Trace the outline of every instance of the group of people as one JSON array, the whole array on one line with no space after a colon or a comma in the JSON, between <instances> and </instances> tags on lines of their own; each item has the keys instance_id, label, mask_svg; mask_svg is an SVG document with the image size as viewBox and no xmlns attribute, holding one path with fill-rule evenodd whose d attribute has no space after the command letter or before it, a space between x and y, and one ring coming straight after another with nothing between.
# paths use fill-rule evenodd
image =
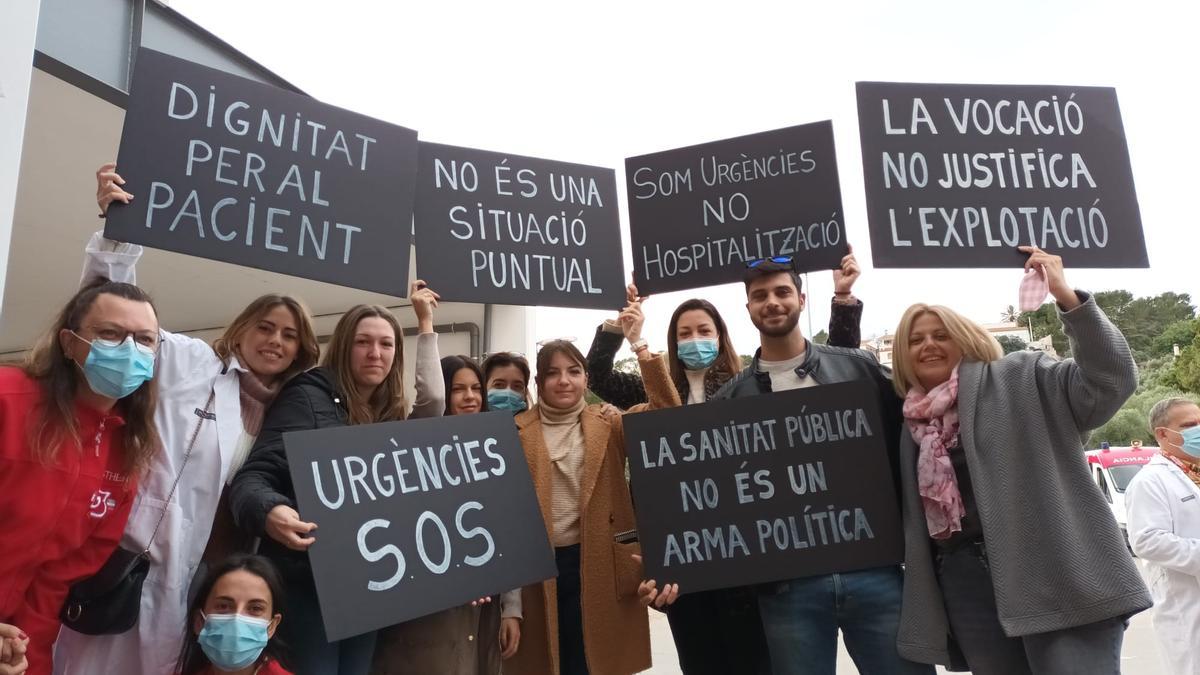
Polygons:
<instances>
[{"instance_id":1,"label":"group of people","mask_svg":"<svg viewBox=\"0 0 1200 675\"><path fill-rule=\"evenodd\" d=\"M851 252L835 272L828 345L806 339L798 323L807 299L790 257L748 261L745 272L746 310L761 339L752 363L743 367L721 312L705 299L689 300L673 310L662 354L643 333L645 299L631 286L621 314L599 327L586 357L570 340L543 343L532 364L516 353L491 354L481 365L464 356L440 357L433 319L439 295L418 280L409 293L417 326L414 401L404 394L403 329L387 308L359 304L343 314L323 352L304 304L286 295L265 295L247 306L212 345L160 329L154 304L134 283L140 247L106 240L98 232L88 245L83 282L22 366L0 367L0 514L9 527L0 566L0 675L15 673L272 673L629 674L651 668L648 611L665 611L684 673L834 673L839 630L860 672L927 674L939 663L983 674L1119 673L1122 634L1130 616L1151 606L1151 598L1082 459L1081 438L1117 411L1137 384L1130 348L1089 295L1068 286L1059 257L1028 246L1026 268L1045 276L1076 358L1060 361L1033 351L1006 355L986 330L945 306L914 304L896 330L893 371L858 347L862 304L851 291L861 272ZM905 542L905 565L798 578L757 586L689 593L669 579L644 580L637 544L614 537L637 528L626 473L623 414L851 381L869 383L882 411ZM325 637L307 551L322 534L298 512L282 435L287 432L491 410L512 411L557 563L557 578L333 643ZM150 562L134 627L120 632L77 631L80 610L63 609L73 585L97 575L120 549L145 552ZM97 172L99 208L132 199L112 164ZM613 357L626 342L637 358L640 376L615 370ZM609 403L587 404L588 389Z\"/></svg>"}]
</instances>

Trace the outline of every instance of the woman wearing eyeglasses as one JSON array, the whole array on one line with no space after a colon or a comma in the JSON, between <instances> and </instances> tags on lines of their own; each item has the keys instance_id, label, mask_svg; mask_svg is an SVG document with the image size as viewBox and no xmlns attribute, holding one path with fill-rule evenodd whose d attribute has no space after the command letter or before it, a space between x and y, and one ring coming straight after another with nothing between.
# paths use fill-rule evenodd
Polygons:
<instances>
[{"instance_id":1,"label":"woman wearing eyeglasses","mask_svg":"<svg viewBox=\"0 0 1200 675\"><path fill-rule=\"evenodd\" d=\"M55 648L55 673L93 674L100 663L106 672L151 675L172 672L185 635L177 629L186 622L187 591L213 534L209 559L220 559L242 544L223 496L227 484L245 460L260 430L264 413L286 381L316 364L320 351L307 309L293 297L271 294L256 299L231 322L223 335L211 344L175 333L163 333L156 363L161 400L154 420L164 448L151 459L122 540L130 549L150 546L150 569L143 586L138 622L131 630L115 635L88 636L64 629ZM97 232L88 245L83 280L102 276L132 283L143 247L106 240ZM97 202L103 214L113 202L127 203L134 197L120 188L124 181L111 163L98 170Z\"/></svg>"},{"instance_id":2,"label":"woman wearing eyeglasses","mask_svg":"<svg viewBox=\"0 0 1200 675\"><path fill-rule=\"evenodd\" d=\"M157 315L149 297L136 286L102 280L84 287L68 302L21 367L0 366L0 520L3 524L3 543L0 547L0 624L17 628L15 641L10 632L0 642L0 664L16 673L25 664L32 675L47 675L52 670L51 651L60 627L59 614L72 584L96 573L115 550L124 530L143 470L151 463L161 445L154 421L157 391L154 381L159 330Z\"/></svg>"}]
</instances>

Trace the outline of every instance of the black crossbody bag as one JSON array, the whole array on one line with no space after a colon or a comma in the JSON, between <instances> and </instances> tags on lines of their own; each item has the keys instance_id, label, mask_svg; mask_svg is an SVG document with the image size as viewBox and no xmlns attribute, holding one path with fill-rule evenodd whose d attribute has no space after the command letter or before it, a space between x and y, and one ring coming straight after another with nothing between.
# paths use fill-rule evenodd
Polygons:
<instances>
[{"instance_id":1,"label":"black crossbody bag","mask_svg":"<svg viewBox=\"0 0 1200 675\"><path fill-rule=\"evenodd\" d=\"M62 624L73 631L87 635L104 635L124 633L133 627L138 621L143 584L150 568L150 550L173 499L180 479L191 455L202 424L207 416L216 395L212 392L192 435L183 461L166 501L166 505L145 548L137 551L119 545L110 557L95 574L72 585L60 613Z\"/></svg>"}]
</instances>

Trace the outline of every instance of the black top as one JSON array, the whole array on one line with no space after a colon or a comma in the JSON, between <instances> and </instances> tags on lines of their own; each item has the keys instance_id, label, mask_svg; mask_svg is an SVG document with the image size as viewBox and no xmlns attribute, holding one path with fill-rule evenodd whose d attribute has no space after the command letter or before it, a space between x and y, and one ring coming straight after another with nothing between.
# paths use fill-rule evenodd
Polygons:
<instances>
[{"instance_id":1,"label":"black top","mask_svg":"<svg viewBox=\"0 0 1200 675\"><path fill-rule=\"evenodd\" d=\"M965 454L960 443L956 445L948 451L955 474L960 494L963 502L965 514L961 521L961 531L956 532L946 539L935 540L937 547L944 551L953 551L965 545L981 541L983 537L983 532L973 488Z\"/></svg>"}]
</instances>

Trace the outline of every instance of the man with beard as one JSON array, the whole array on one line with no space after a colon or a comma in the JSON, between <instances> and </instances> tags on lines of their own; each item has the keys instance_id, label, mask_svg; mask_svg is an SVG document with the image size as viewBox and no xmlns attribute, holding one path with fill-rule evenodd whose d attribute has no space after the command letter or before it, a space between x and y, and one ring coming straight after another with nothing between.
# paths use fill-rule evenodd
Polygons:
<instances>
[{"instance_id":1,"label":"man with beard","mask_svg":"<svg viewBox=\"0 0 1200 675\"><path fill-rule=\"evenodd\" d=\"M837 633L841 629L848 650L860 673L932 675L934 667L903 660L898 653L896 643L902 591L902 570L897 566L802 578L761 586L759 605L775 675L797 673L834 675L836 669ZM899 496L898 439L902 421L901 402L892 388L890 371L865 350L814 344L802 335L798 322L806 299L790 258L779 257L748 262L744 278L749 316L760 333L760 346L751 365L717 392L711 401L849 381L871 382L882 410L893 475Z\"/></svg>"}]
</instances>

